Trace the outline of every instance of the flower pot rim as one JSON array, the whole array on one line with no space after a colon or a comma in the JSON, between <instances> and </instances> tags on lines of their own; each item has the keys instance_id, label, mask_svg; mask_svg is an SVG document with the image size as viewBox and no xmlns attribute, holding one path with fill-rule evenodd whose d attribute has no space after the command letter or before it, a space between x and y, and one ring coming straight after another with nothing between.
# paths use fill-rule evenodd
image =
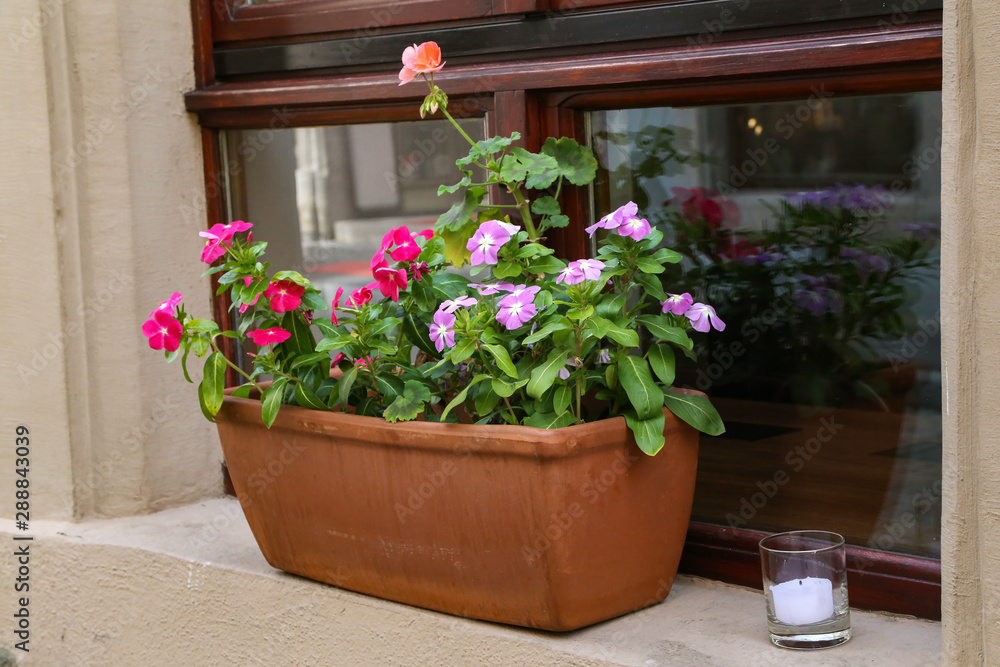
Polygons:
<instances>
[{"instance_id":1,"label":"flower pot rim","mask_svg":"<svg viewBox=\"0 0 1000 667\"><path fill-rule=\"evenodd\" d=\"M552 429L510 424L488 425L410 421L390 423L379 417L365 416L285 405L278 414L270 430L306 431L335 434L340 438L374 446L387 446L404 449L467 451L483 454L520 455L541 458L563 458L597 450L630 447L639 450L623 416L619 416ZM250 422L265 428L261 420L261 402L257 399L231 396L233 388L226 390L222 409L217 416L218 422ZM664 434L668 437L673 433L693 428L664 408L665 418ZM693 389L671 388L676 393L701 395L705 393Z\"/></svg>"}]
</instances>

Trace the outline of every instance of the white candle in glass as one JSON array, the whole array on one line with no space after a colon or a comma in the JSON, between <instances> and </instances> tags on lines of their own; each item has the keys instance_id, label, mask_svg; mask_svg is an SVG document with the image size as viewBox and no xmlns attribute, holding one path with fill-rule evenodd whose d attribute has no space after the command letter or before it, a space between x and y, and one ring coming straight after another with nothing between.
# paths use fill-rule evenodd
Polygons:
<instances>
[{"instance_id":1,"label":"white candle in glass","mask_svg":"<svg viewBox=\"0 0 1000 667\"><path fill-rule=\"evenodd\" d=\"M824 578L807 577L803 579L795 579L769 587L772 595L775 616L779 622L790 625L806 625L820 622L832 616L834 612L832 582Z\"/></svg>"}]
</instances>

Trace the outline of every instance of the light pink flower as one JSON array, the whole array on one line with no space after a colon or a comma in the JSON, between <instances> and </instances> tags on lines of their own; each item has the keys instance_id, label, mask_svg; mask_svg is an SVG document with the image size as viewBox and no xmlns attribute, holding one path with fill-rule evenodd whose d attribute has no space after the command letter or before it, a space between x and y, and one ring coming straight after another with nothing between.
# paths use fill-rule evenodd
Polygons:
<instances>
[{"instance_id":1,"label":"light pink flower","mask_svg":"<svg viewBox=\"0 0 1000 667\"><path fill-rule=\"evenodd\" d=\"M560 271L560 272L556 279L556 283L562 283L569 285L579 284L585 280L582 270L577 266L575 262L571 262L567 267Z\"/></svg>"},{"instance_id":2,"label":"light pink flower","mask_svg":"<svg viewBox=\"0 0 1000 667\"><path fill-rule=\"evenodd\" d=\"M264 297L270 299L269 307L276 313L280 313L295 310L301 303L305 288L292 281L286 280L275 283L273 281L263 293Z\"/></svg>"},{"instance_id":3,"label":"light pink flower","mask_svg":"<svg viewBox=\"0 0 1000 667\"><path fill-rule=\"evenodd\" d=\"M693 303L693 299L690 293L676 294L668 294L668 299L662 303L662 312L667 313L669 312L678 315L682 315L686 313Z\"/></svg>"},{"instance_id":4,"label":"light pink flower","mask_svg":"<svg viewBox=\"0 0 1000 667\"><path fill-rule=\"evenodd\" d=\"M513 291L498 302L499 311L496 316L497 321L504 325L509 331L524 325L536 315L537 309L533 302L536 294L540 291L540 287L522 285L515 287Z\"/></svg>"},{"instance_id":5,"label":"light pink flower","mask_svg":"<svg viewBox=\"0 0 1000 667\"><path fill-rule=\"evenodd\" d=\"M635 241L639 241L646 237L651 231L651 227L646 219L635 217L631 217L624 221L617 229L618 234L623 236L630 237Z\"/></svg>"},{"instance_id":6,"label":"light pink flower","mask_svg":"<svg viewBox=\"0 0 1000 667\"><path fill-rule=\"evenodd\" d=\"M453 300L447 300L441 303L439 307L439 310L450 314L462 307L468 307L478 303L477 299L470 297L459 297Z\"/></svg>"},{"instance_id":7,"label":"light pink flower","mask_svg":"<svg viewBox=\"0 0 1000 667\"><path fill-rule=\"evenodd\" d=\"M272 344L279 344L290 338L290 333L286 330L280 327L273 327L266 329L258 329L247 333L247 335L257 346L262 347Z\"/></svg>"},{"instance_id":8,"label":"light pink flower","mask_svg":"<svg viewBox=\"0 0 1000 667\"><path fill-rule=\"evenodd\" d=\"M514 289L514 284L504 281L494 283L487 283L477 284L469 283L469 286L475 288L481 296L487 296L499 293L500 291L509 292Z\"/></svg>"},{"instance_id":9,"label":"light pink flower","mask_svg":"<svg viewBox=\"0 0 1000 667\"><path fill-rule=\"evenodd\" d=\"M511 233L499 221L490 220L481 224L467 243L467 249L472 252L470 264L474 266L485 264L495 265L498 261L498 249L511 239Z\"/></svg>"},{"instance_id":10,"label":"light pink flower","mask_svg":"<svg viewBox=\"0 0 1000 667\"><path fill-rule=\"evenodd\" d=\"M148 339L150 347L155 350L165 350L172 352L178 350L183 331L183 326L172 314L166 310L157 309L151 314L151 318L142 324L142 332Z\"/></svg>"},{"instance_id":11,"label":"light pink flower","mask_svg":"<svg viewBox=\"0 0 1000 667\"><path fill-rule=\"evenodd\" d=\"M430 338L435 342L435 346L438 352L442 352L445 348L454 346L455 342L455 333L453 329L456 319L454 315L448 312L442 310L438 310L433 317L433 323L429 326Z\"/></svg>"},{"instance_id":12,"label":"light pink flower","mask_svg":"<svg viewBox=\"0 0 1000 667\"><path fill-rule=\"evenodd\" d=\"M400 86L408 83L418 74L427 74L439 71L443 68L445 62L441 60L441 53L440 48L433 40L417 45L406 47L402 55L402 61L403 67L399 73Z\"/></svg>"},{"instance_id":13,"label":"light pink flower","mask_svg":"<svg viewBox=\"0 0 1000 667\"><path fill-rule=\"evenodd\" d=\"M592 237L598 229L615 230L627 220L636 216L638 210L637 205L633 202L629 202L600 219L597 223L586 228L585 231Z\"/></svg>"},{"instance_id":14,"label":"light pink flower","mask_svg":"<svg viewBox=\"0 0 1000 667\"><path fill-rule=\"evenodd\" d=\"M702 332L709 332L710 326L718 331L723 331L726 325L717 315L715 309L708 305L701 303L695 303L684 313L690 320L693 328L697 331Z\"/></svg>"}]
</instances>

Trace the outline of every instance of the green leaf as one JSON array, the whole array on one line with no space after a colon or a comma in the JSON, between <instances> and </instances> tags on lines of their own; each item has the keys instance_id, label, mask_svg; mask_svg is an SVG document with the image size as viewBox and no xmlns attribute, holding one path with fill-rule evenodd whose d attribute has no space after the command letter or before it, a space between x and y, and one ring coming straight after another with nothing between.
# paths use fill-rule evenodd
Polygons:
<instances>
[{"instance_id":1,"label":"green leaf","mask_svg":"<svg viewBox=\"0 0 1000 667\"><path fill-rule=\"evenodd\" d=\"M316 311L323 311L330 307L320 295L314 292L308 291L303 294L302 303L309 309Z\"/></svg>"},{"instance_id":2,"label":"green leaf","mask_svg":"<svg viewBox=\"0 0 1000 667\"><path fill-rule=\"evenodd\" d=\"M444 256L454 267L459 268L469 261L472 252L467 249L467 242L474 234L478 227L475 221L469 220L463 225L459 225L457 229L443 228L436 228L435 232L442 240L444 244Z\"/></svg>"},{"instance_id":3,"label":"green leaf","mask_svg":"<svg viewBox=\"0 0 1000 667\"><path fill-rule=\"evenodd\" d=\"M639 322L646 326L650 334L662 341L670 342L684 349L689 351L693 349L693 342L684 329L670 325L666 315L642 315L636 318Z\"/></svg>"},{"instance_id":4,"label":"green leaf","mask_svg":"<svg viewBox=\"0 0 1000 667\"><path fill-rule=\"evenodd\" d=\"M656 276L649 274L640 272L633 275L633 280L644 288L647 294L661 302L666 300L666 295L659 280Z\"/></svg>"},{"instance_id":5,"label":"green leaf","mask_svg":"<svg viewBox=\"0 0 1000 667\"><path fill-rule=\"evenodd\" d=\"M386 317L375 322L365 333L368 338L375 338L383 336L401 324L401 320L394 317Z\"/></svg>"},{"instance_id":6,"label":"green leaf","mask_svg":"<svg viewBox=\"0 0 1000 667\"><path fill-rule=\"evenodd\" d=\"M506 398L512 395L520 388L526 385L528 381L527 379L515 382L511 382L501 378L493 378L492 383L492 389L499 397Z\"/></svg>"},{"instance_id":7,"label":"green leaf","mask_svg":"<svg viewBox=\"0 0 1000 667\"><path fill-rule=\"evenodd\" d=\"M544 229L555 228L559 228L568 227L570 220L568 216L559 214L559 215L547 216L544 220Z\"/></svg>"},{"instance_id":8,"label":"green leaf","mask_svg":"<svg viewBox=\"0 0 1000 667\"><path fill-rule=\"evenodd\" d=\"M189 331L193 331L211 333L218 331L219 327L214 321L206 319L195 319L188 322L185 327Z\"/></svg>"},{"instance_id":9,"label":"green leaf","mask_svg":"<svg viewBox=\"0 0 1000 667\"><path fill-rule=\"evenodd\" d=\"M537 199L531 203L531 211L537 215L550 216L561 214L561 209L556 199L550 196L546 196Z\"/></svg>"},{"instance_id":10,"label":"green leaf","mask_svg":"<svg viewBox=\"0 0 1000 667\"><path fill-rule=\"evenodd\" d=\"M436 194L439 196L446 193L453 193L464 187L471 185L471 172L464 172L463 178L457 183L450 186L440 185Z\"/></svg>"},{"instance_id":11,"label":"green leaf","mask_svg":"<svg viewBox=\"0 0 1000 667\"><path fill-rule=\"evenodd\" d=\"M403 393L404 389L404 382L397 376L385 373L379 373L374 378L374 382L377 389L385 398L387 401Z\"/></svg>"},{"instance_id":12,"label":"green leaf","mask_svg":"<svg viewBox=\"0 0 1000 667\"><path fill-rule=\"evenodd\" d=\"M311 354L316 351L316 341L312 331L302 315L290 310L282 317L281 326L291 334L290 338L284 343L282 348L287 354L296 356L307 354Z\"/></svg>"},{"instance_id":13,"label":"green leaf","mask_svg":"<svg viewBox=\"0 0 1000 667\"><path fill-rule=\"evenodd\" d=\"M663 392L654 381L650 372L649 366L645 359L632 355L622 355L617 362L619 378L639 419L647 419L654 416L656 411L660 410L663 405Z\"/></svg>"},{"instance_id":14,"label":"green leaf","mask_svg":"<svg viewBox=\"0 0 1000 667\"><path fill-rule=\"evenodd\" d=\"M285 281L291 281L301 286L309 288L313 287L311 282L297 271L285 270L287 271L281 271L275 274L272 279L272 282Z\"/></svg>"},{"instance_id":15,"label":"green leaf","mask_svg":"<svg viewBox=\"0 0 1000 667\"><path fill-rule=\"evenodd\" d=\"M600 339L606 337L609 330L616 325L604 317L594 316L587 321L587 328L593 332L596 337Z\"/></svg>"},{"instance_id":16,"label":"green leaf","mask_svg":"<svg viewBox=\"0 0 1000 667\"><path fill-rule=\"evenodd\" d=\"M445 230L456 231L463 229L471 220L476 210L481 204L487 190L482 187L471 187L465 191L463 201L455 204L445 213L440 216L435 225L435 230L441 233Z\"/></svg>"},{"instance_id":17,"label":"green leaf","mask_svg":"<svg viewBox=\"0 0 1000 667\"><path fill-rule=\"evenodd\" d=\"M326 352L317 352L299 356L291 364L290 368L294 370L303 366L318 364L322 362L328 365L330 361L330 355Z\"/></svg>"},{"instance_id":18,"label":"green leaf","mask_svg":"<svg viewBox=\"0 0 1000 667\"><path fill-rule=\"evenodd\" d=\"M221 408L223 401L226 363L222 353L215 352L208 356L205 362L202 381L199 390L199 396L202 400L205 410L212 415L216 415Z\"/></svg>"},{"instance_id":19,"label":"green leaf","mask_svg":"<svg viewBox=\"0 0 1000 667\"><path fill-rule=\"evenodd\" d=\"M725 432L725 427L718 413L707 397L699 394L682 394L669 391L663 393L665 406L675 415L695 428L709 435L719 435Z\"/></svg>"},{"instance_id":20,"label":"green leaf","mask_svg":"<svg viewBox=\"0 0 1000 667\"><path fill-rule=\"evenodd\" d=\"M468 279L458 274L452 273L441 273L434 276L432 286L434 292L440 300L454 299L467 293L468 289Z\"/></svg>"},{"instance_id":21,"label":"green leaf","mask_svg":"<svg viewBox=\"0 0 1000 667\"><path fill-rule=\"evenodd\" d=\"M476 341L468 338L458 341L449 353L448 358L452 363L456 365L470 358L476 350Z\"/></svg>"},{"instance_id":22,"label":"green leaf","mask_svg":"<svg viewBox=\"0 0 1000 667\"><path fill-rule=\"evenodd\" d=\"M251 392L254 388L253 384L247 383L235 389L231 394L232 397L243 398L249 398Z\"/></svg>"},{"instance_id":23,"label":"green leaf","mask_svg":"<svg viewBox=\"0 0 1000 667\"><path fill-rule=\"evenodd\" d=\"M403 320L403 331L408 341L424 352L433 357L437 357L439 353L429 335L429 328L424 324L418 321L416 317L411 313L406 315Z\"/></svg>"},{"instance_id":24,"label":"green leaf","mask_svg":"<svg viewBox=\"0 0 1000 667\"><path fill-rule=\"evenodd\" d=\"M490 344L483 344L483 348L487 350L494 358L500 369L509 376L518 380L518 372L506 348L500 345Z\"/></svg>"},{"instance_id":25,"label":"green leaf","mask_svg":"<svg viewBox=\"0 0 1000 667\"><path fill-rule=\"evenodd\" d=\"M641 257L636 261L636 265L642 273L653 274L657 274L662 273L665 269L663 265L653 260L653 259Z\"/></svg>"},{"instance_id":26,"label":"green leaf","mask_svg":"<svg viewBox=\"0 0 1000 667\"><path fill-rule=\"evenodd\" d=\"M545 273L549 274L558 272L565 268L565 262L550 255L536 258L529 263L528 270L532 273L540 274Z\"/></svg>"},{"instance_id":27,"label":"green leaf","mask_svg":"<svg viewBox=\"0 0 1000 667\"><path fill-rule=\"evenodd\" d=\"M542 147L541 152L554 158L557 163L558 173L575 185L581 186L589 184L595 177L598 165L591 149L586 146L582 146L576 141L570 138L564 137L557 139L549 137Z\"/></svg>"},{"instance_id":28,"label":"green leaf","mask_svg":"<svg viewBox=\"0 0 1000 667\"><path fill-rule=\"evenodd\" d=\"M558 386L555 390L553 398L553 408L556 414L561 414L567 410L572 400L574 392L572 387L567 384Z\"/></svg>"},{"instance_id":29,"label":"green leaf","mask_svg":"<svg viewBox=\"0 0 1000 667\"><path fill-rule=\"evenodd\" d=\"M551 185L559 175L558 162L552 156L533 153L519 147L515 147L511 149L511 156L504 160L500 173L500 178L508 183L518 183L524 181L527 188L532 189L543 189Z\"/></svg>"},{"instance_id":30,"label":"green leaf","mask_svg":"<svg viewBox=\"0 0 1000 667\"><path fill-rule=\"evenodd\" d=\"M502 398L493 390L492 386L485 384L480 385L480 389L475 400L475 410L478 415L482 415L489 416Z\"/></svg>"},{"instance_id":31,"label":"green leaf","mask_svg":"<svg viewBox=\"0 0 1000 667\"><path fill-rule=\"evenodd\" d=\"M419 381L409 380L405 383L403 390L387 408L384 412L385 419L390 422L407 421L414 419L423 411L424 404L431 400L431 393L429 388Z\"/></svg>"},{"instance_id":32,"label":"green leaf","mask_svg":"<svg viewBox=\"0 0 1000 667\"><path fill-rule=\"evenodd\" d=\"M350 392L357 377L359 370L358 366L355 365L343 373L338 383L338 402L345 406L349 405L349 400Z\"/></svg>"},{"instance_id":33,"label":"green leaf","mask_svg":"<svg viewBox=\"0 0 1000 667\"><path fill-rule=\"evenodd\" d=\"M463 390L458 393L447 405L441 415L440 421L444 421L448 414L457 406L464 402L470 388L482 381L490 378L490 376L486 374L479 374L470 381Z\"/></svg>"},{"instance_id":34,"label":"green leaf","mask_svg":"<svg viewBox=\"0 0 1000 667\"><path fill-rule=\"evenodd\" d=\"M678 263L684 258L680 253L668 248L659 248L652 256L652 260L659 262L660 264L667 263Z\"/></svg>"},{"instance_id":35,"label":"green leaf","mask_svg":"<svg viewBox=\"0 0 1000 667\"><path fill-rule=\"evenodd\" d=\"M638 446L644 453L651 456L656 454L661 450L665 443L664 429L665 425L665 416L661 408L656 414L646 419L639 419L629 411L624 414L628 428L631 430Z\"/></svg>"},{"instance_id":36,"label":"green leaf","mask_svg":"<svg viewBox=\"0 0 1000 667\"><path fill-rule=\"evenodd\" d=\"M523 340L524 345L532 344L547 338L551 336L555 332L568 330L572 328L572 324L565 318L561 318L555 321L550 322L539 329L534 333L528 336Z\"/></svg>"},{"instance_id":37,"label":"green leaf","mask_svg":"<svg viewBox=\"0 0 1000 667\"><path fill-rule=\"evenodd\" d=\"M296 400L299 406L306 408L318 410L328 410L327 405L314 393L312 389L300 382L295 384L294 392Z\"/></svg>"},{"instance_id":38,"label":"green leaf","mask_svg":"<svg viewBox=\"0 0 1000 667\"><path fill-rule=\"evenodd\" d=\"M559 428L572 425L576 423L576 418L569 412L565 412L558 414L551 412L536 412L523 420L523 425L531 427L549 429Z\"/></svg>"},{"instance_id":39,"label":"green leaf","mask_svg":"<svg viewBox=\"0 0 1000 667\"><path fill-rule=\"evenodd\" d=\"M568 353L562 349L556 349L551 352L544 362L538 365L532 370L526 391L531 398L539 399L553 384L559 372L566 364Z\"/></svg>"},{"instance_id":40,"label":"green leaf","mask_svg":"<svg viewBox=\"0 0 1000 667\"><path fill-rule=\"evenodd\" d=\"M515 262L499 262L493 269L493 276L499 280L506 278L511 278L519 276L522 274L522 269L521 265Z\"/></svg>"},{"instance_id":41,"label":"green leaf","mask_svg":"<svg viewBox=\"0 0 1000 667\"><path fill-rule=\"evenodd\" d=\"M288 382L288 378L277 378L267 389L263 400L262 409L262 418L264 423L267 428L271 427L277 415L283 400L284 389Z\"/></svg>"},{"instance_id":42,"label":"green leaf","mask_svg":"<svg viewBox=\"0 0 1000 667\"><path fill-rule=\"evenodd\" d=\"M675 356L672 348L668 345L664 343L655 343L649 348L648 358L651 368L661 382L669 386L673 384L675 377Z\"/></svg>"},{"instance_id":43,"label":"green leaf","mask_svg":"<svg viewBox=\"0 0 1000 667\"><path fill-rule=\"evenodd\" d=\"M607 336L616 342L626 347L639 347L639 338L638 334L635 330L623 328L613 324L608 329Z\"/></svg>"},{"instance_id":44,"label":"green leaf","mask_svg":"<svg viewBox=\"0 0 1000 667\"><path fill-rule=\"evenodd\" d=\"M596 305L595 309L596 315L606 318L619 316L623 314L626 303L626 294L619 294L609 298L604 298Z\"/></svg>"}]
</instances>

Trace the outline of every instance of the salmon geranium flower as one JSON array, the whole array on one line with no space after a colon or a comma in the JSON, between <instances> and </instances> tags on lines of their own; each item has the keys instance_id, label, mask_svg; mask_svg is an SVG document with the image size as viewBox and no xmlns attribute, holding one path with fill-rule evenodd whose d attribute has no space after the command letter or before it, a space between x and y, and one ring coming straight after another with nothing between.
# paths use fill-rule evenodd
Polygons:
<instances>
[{"instance_id":1,"label":"salmon geranium flower","mask_svg":"<svg viewBox=\"0 0 1000 667\"><path fill-rule=\"evenodd\" d=\"M407 47L402 54L403 67L399 74L400 86L408 83L418 74L426 74L440 71L445 64L441 59L440 47L432 40L418 45Z\"/></svg>"}]
</instances>

